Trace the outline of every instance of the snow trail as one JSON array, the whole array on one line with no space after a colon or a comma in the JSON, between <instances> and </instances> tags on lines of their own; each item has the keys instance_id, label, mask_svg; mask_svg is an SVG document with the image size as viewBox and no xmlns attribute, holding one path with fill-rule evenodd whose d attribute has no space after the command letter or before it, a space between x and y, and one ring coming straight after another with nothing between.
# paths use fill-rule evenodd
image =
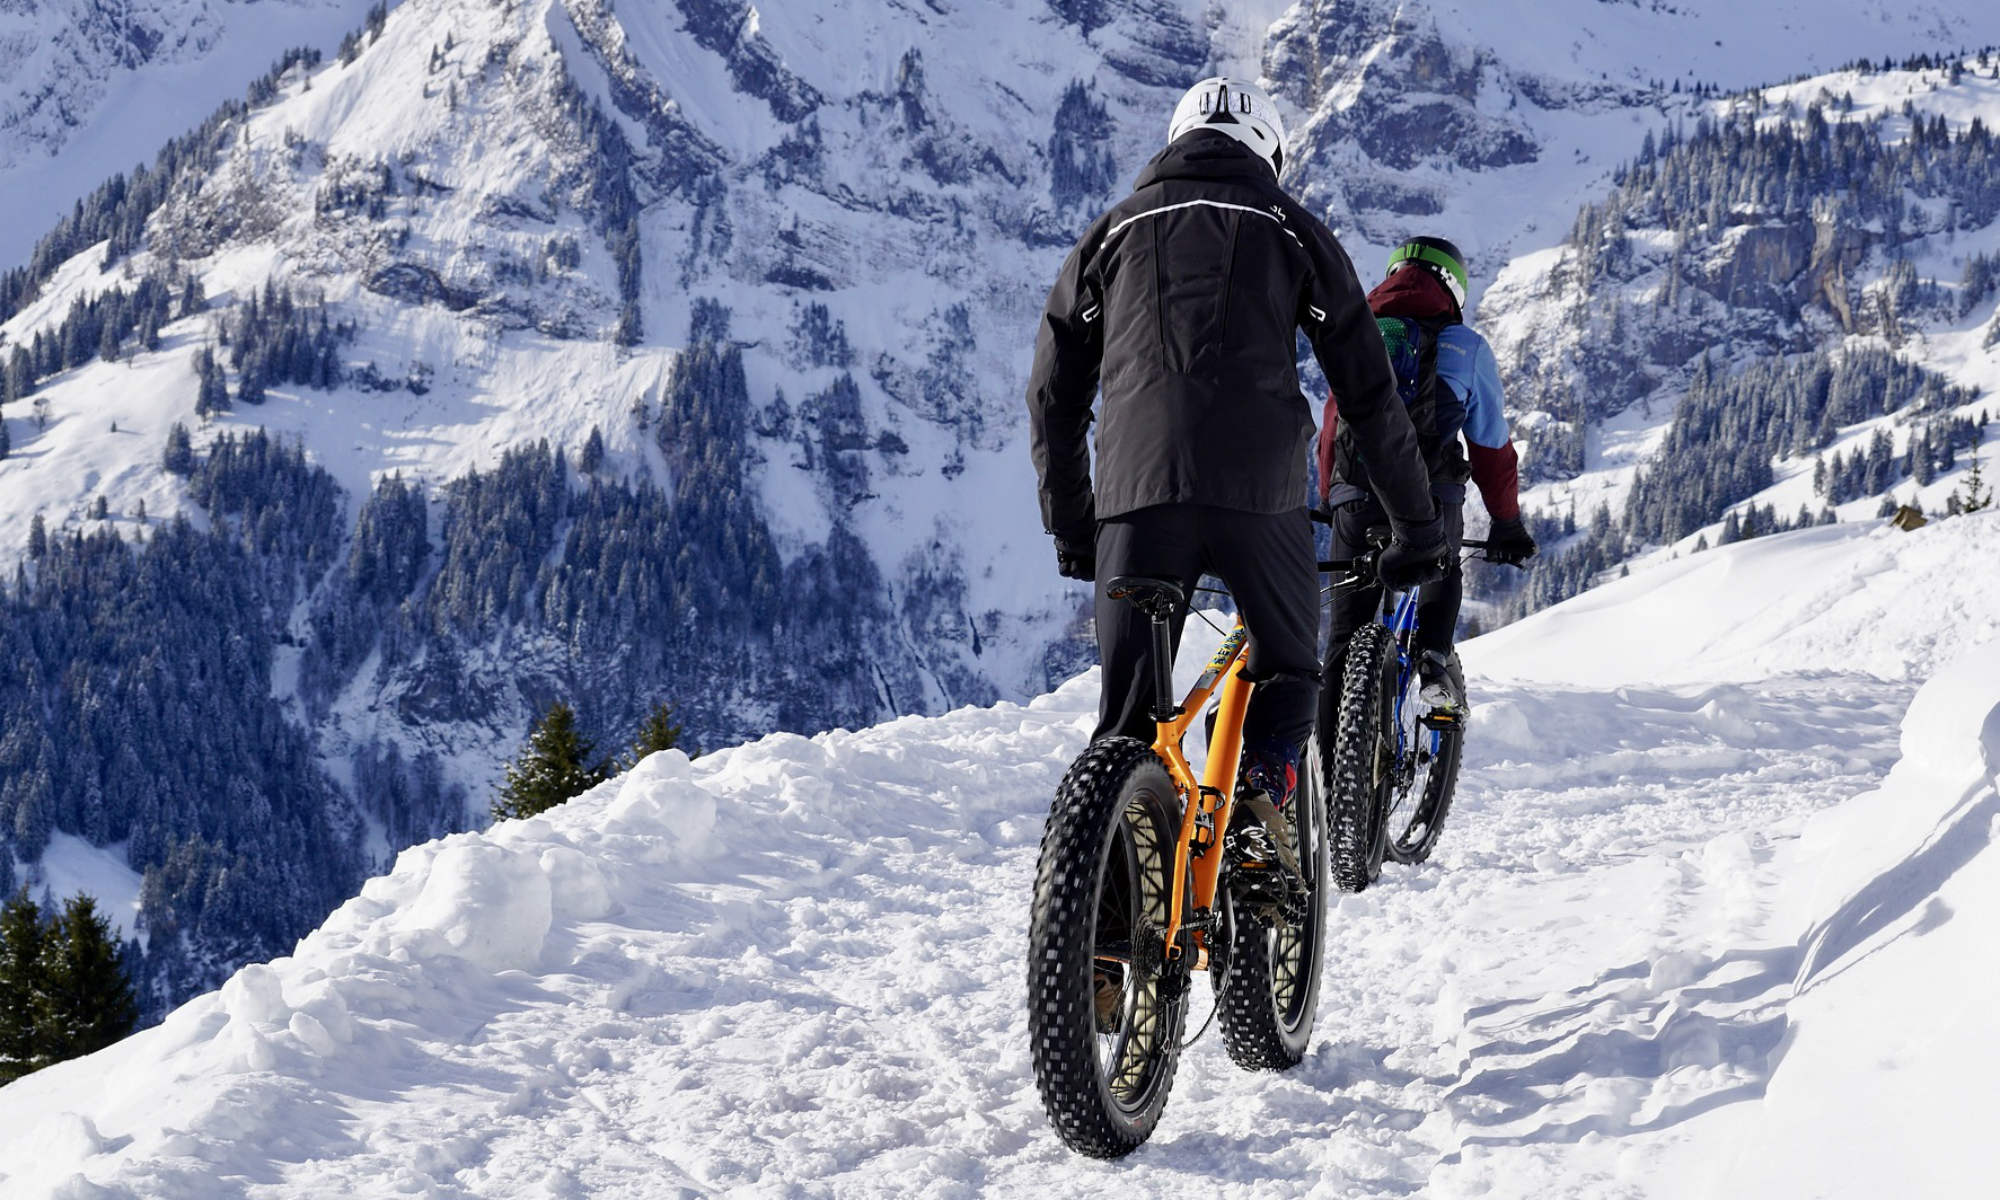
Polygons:
<instances>
[{"instance_id":1,"label":"snow trail","mask_svg":"<svg viewBox=\"0 0 2000 1200\"><path fill-rule=\"evenodd\" d=\"M1870 785L1891 761L1907 686L1847 676L1643 693L1482 685L1459 807L1432 866L1389 870L1378 890L1338 902L1316 1046L1294 1073L1250 1076L1233 1068L1212 1036L1189 1052L1159 1136L1129 1163L1105 1168L1076 1160L1047 1131L1032 1084L1022 1009L1026 906L1045 801L1088 730L1096 686L1090 675L1039 701L814 738L777 737L690 764L665 754L551 818L414 850L287 960L252 970L144 1038L223 1058L179 1121L114 1151L117 1182L144 1196L312 1194L657 1196L663 1194L1023 1194L1103 1171L1160 1191L1205 1179L1227 1194L1492 1195L1527 1161L1574 1179L1577 1138L1669 1135L1686 1116L1759 1089L1792 970L1758 898L1804 816ZM1551 1194L1597 1194L1618 1168L1609 1156L1594 1183ZM660 812L661 785L675 786L682 811ZM1553 732L1561 757L1543 756L1534 741ZM70 1066L26 1081L54 1086Z\"/></svg>"},{"instance_id":2,"label":"snow trail","mask_svg":"<svg viewBox=\"0 0 2000 1200\"><path fill-rule=\"evenodd\" d=\"M1073 1157L1048 1130L1033 1084L1023 1009L1027 907L1046 804L1093 722L1094 672L1036 700L805 738L780 735L693 761L667 751L546 816L412 848L285 959L249 968L149 1032L0 1089L0 1197L1023 1196L1115 1187L1139 1194L1656 1198L1730 1194L1862 1195L1839 1182L1920 1169L1941 1180L1972 1177L1980 1138L1947 1139L1919 1098L1972 1094L1997 1050L1962 982L2000 972L1986 898L2000 894L1992 780L2000 760L2000 647L1992 620L1969 608L1950 625L1895 619L1907 597L1988 556L2000 519L1968 517L1911 535L1807 532L1715 550L1717 571L1655 571L1467 645L1475 709L1459 796L1435 860L1336 903L1314 1045L1294 1072L1250 1076L1231 1066L1214 1034L1187 1052L1159 1133L1115 1165ZM1711 663L1738 678L1701 683L1699 656L1669 685L1614 681L1611 657L1639 639L1701 634L1727 614L1760 621L1792 612L1779 655L1811 672L1750 678L1738 645L1714 641ZM1922 1156L1845 1138L1872 1176L1839 1162L1814 1129L1920 1124ZM1929 684L1826 669L1837 644L1848 662L1967 660ZM1598 683L1520 678L1537 626ZM1210 647L1195 627L1181 669L1191 677ZM1793 1194L1777 1183L1787 1170L1825 1183ZM1635 678L1659 666L1651 647L1625 664ZM1881 553L1895 570L1850 570Z\"/></svg>"}]
</instances>

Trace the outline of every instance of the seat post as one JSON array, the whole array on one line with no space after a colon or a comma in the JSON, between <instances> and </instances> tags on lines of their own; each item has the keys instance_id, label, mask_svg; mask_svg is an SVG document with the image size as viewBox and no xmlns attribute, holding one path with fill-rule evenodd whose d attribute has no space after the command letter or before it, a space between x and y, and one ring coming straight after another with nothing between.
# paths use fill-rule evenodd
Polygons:
<instances>
[{"instance_id":1,"label":"seat post","mask_svg":"<svg viewBox=\"0 0 2000 1200\"><path fill-rule=\"evenodd\" d=\"M1167 723L1180 715L1179 705L1174 701L1172 671L1174 665L1169 623L1166 615L1156 610L1151 615L1155 677L1155 701L1152 716L1156 723Z\"/></svg>"},{"instance_id":2,"label":"seat post","mask_svg":"<svg viewBox=\"0 0 2000 1200\"><path fill-rule=\"evenodd\" d=\"M1112 578L1104 583L1104 595L1109 599L1127 601L1151 620L1152 656L1155 672L1155 697L1151 715L1157 723L1171 722L1180 715L1180 708L1173 699L1173 651L1170 622L1180 615L1186 602L1186 593L1178 583L1161 578L1135 575Z\"/></svg>"}]
</instances>

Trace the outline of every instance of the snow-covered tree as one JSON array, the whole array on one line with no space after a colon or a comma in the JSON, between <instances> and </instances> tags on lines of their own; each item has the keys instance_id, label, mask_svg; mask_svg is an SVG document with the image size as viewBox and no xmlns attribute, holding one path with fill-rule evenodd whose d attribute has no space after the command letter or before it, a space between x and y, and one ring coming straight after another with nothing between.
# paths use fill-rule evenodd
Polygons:
<instances>
[{"instance_id":1,"label":"snow-covered tree","mask_svg":"<svg viewBox=\"0 0 2000 1200\"><path fill-rule=\"evenodd\" d=\"M40 984L35 1009L35 1055L42 1066L99 1051L133 1032L139 1013L123 950L90 896L81 895L70 898L49 926L41 948Z\"/></svg>"},{"instance_id":2,"label":"snow-covered tree","mask_svg":"<svg viewBox=\"0 0 2000 1200\"><path fill-rule=\"evenodd\" d=\"M1957 500L1960 511L1964 513L1979 512L1989 507L1993 501L1991 489L1984 480L1981 457L1975 448L1971 462L1953 498Z\"/></svg>"},{"instance_id":3,"label":"snow-covered tree","mask_svg":"<svg viewBox=\"0 0 2000 1200\"><path fill-rule=\"evenodd\" d=\"M496 820L529 817L565 802L610 777L608 763L596 757L595 744L578 730L574 710L567 704L559 701L552 704L537 721L520 756L505 768L506 781L491 810Z\"/></svg>"},{"instance_id":4,"label":"snow-covered tree","mask_svg":"<svg viewBox=\"0 0 2000 1200\"><path fill-rule=\"evenodd\" d=\"M0 1085L38 1068L35 1028L43 983L42 954L47 931L38 906L23 886L0 906Z\"/></svg>"},{"instance_id":5,"label":"snow-covered tree","mask_svg":"<svg viewBox=\"0 0 2000 1200\"><path fill-rule=\"evenodd\" d=\"M654 705L643 722L631 747L629 765L635 765L651 754L669 749L680 748L691 756L699 752L692 746L682 746L683 728L674 719L671 706L663 701Z\"/></svg>"}]
</instances>

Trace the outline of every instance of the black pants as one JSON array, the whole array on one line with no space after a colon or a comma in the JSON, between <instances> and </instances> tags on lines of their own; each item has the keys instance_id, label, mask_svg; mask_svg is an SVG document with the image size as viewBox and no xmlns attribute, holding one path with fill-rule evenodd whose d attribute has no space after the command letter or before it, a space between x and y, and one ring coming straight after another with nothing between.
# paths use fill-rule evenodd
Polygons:
<instances>
[{"instance_id":1,"label":"black pants","mask_svg":"<svg viewBox=\"0 0 2000 1200\"><path fill-rule=\"evenodd\" d=\"M1245 747L1302 747L1313 723L1319 686L1317 639L1319 584L1311 525L1303 509L1279 514L1258 514L1204 506L1177 504L1146 508L1103 521L1098 528L1096 621L1102 667L1101 717L1094 737L1126 735L1151 743L1156 733L1150 714L1154 693L1150 621L1131 604L1105 596L1107 581L1124 574L1165 578L1191 590L1205 572L1227 583L1251 638L1245 677L1258 682L1245 718ZM1185 612L1173 622L1173 645L1178 648Z\"/></svg>"},{"instance_id":2,"label":"black pants","mask_svg":"<svg viewBox=\"0 0 2000 1200\"><path fill-rule=\"evenodd\" d=\"M1449 656L1463 596L1463 576L1457 553L1463 539L1462 497L1436 496L1452 555L1445 578L1423 586L1418 593L1417 626L1412 642L1419 651L1431 650ZM1326 654L1330 679L1338 668L1353 632L1376 617L1382 599L1380 586L1333 593ZM1331 556L1336 560L1356 557L1366 551L1368 530L1388 525L1387 515L1371 495L1342 504L1333 511Z\"/></svg>"}]
</instances>

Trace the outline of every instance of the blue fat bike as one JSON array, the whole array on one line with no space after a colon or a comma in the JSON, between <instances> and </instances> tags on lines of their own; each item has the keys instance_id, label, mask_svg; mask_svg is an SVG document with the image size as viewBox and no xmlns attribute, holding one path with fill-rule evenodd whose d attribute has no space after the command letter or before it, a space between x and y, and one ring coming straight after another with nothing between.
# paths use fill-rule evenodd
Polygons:
<instances>
[{"instance_id":1,"label":"blue fat bike","mask_svg":"<svg viewBox=\"0 0 2000 1200\"><path fill-rule=\"evenodd\" d=\"M1319 563L1321 571L1331 575L1328 591L1377 588L1381 594L1377 620L1356 629L1340 662L1331 662L1322 692L1318 727L1324 748L1320 762L1329 809L1330 874L1341 891L1360 892L1377 879L1384 859L1413 864L1426 860L1434 849L1452 802L1459 771L1466 718L1464 708L1431 710L1419 697L1418 652L1412 643L1417 625L1417 591L1397 592L1382 585L1376 568L1390 536L1386 528L1369 534L1370 550L1356 559ZM1462 684L1462 672L1455 652L1447 668ZM1467 540L1462 548L1483 551L1487 543Z\"/></svg>"}]
</instances>

